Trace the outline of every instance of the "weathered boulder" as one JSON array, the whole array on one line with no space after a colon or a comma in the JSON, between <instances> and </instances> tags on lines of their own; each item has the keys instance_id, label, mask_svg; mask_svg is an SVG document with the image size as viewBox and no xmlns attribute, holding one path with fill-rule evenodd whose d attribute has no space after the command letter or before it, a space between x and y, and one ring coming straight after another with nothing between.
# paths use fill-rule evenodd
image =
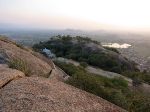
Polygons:
<instances>
[{"instance_id":1,"label":"weathered boulder","mask_svg":"<svg viewBox=\"0 0 150 112\"><path fill-rule=\"evenodd\" d=\"M0 64L0 89L2 87L9 82L13 80L18 78L26 76L24 74L24 73L21 72L17 70L9 68L5 65Z\"/></svg>"}]
</instances>

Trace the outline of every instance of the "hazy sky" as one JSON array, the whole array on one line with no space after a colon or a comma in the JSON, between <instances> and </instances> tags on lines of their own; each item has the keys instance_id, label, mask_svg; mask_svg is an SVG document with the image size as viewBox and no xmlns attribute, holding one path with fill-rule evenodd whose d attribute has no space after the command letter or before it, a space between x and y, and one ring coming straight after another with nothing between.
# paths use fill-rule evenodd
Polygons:
<instances>
[{"instance_id":1,"label":"hazy sky","mask_svg":"<svg viewBox=\"0 0 150 112\"><path fill-rule=\"evenodd\" d=\"M150 0L0 0L0 23L12 23L19 24L32 27L33 28L39 27L43 28L58 29L64 29L68 28L81 29L98 29L121 29L126 28L127 30L130 29L140 29L144 31L150 31L150 13L149 15L150 7Z\"/></svg>"}]
</instances>

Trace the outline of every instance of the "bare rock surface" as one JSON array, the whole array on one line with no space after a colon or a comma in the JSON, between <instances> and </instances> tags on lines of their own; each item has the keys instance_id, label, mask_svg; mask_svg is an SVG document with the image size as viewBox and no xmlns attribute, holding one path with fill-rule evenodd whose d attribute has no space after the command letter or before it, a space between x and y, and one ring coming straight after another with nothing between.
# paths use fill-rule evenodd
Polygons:
<instances>
[{"instance_id":1,"label":"bare rock surface","mask_svg":"<svg viewBox=\"0 0 150 112\"><path fill-rule=\"evenodd\" d=\"M10 81L16 79L20 77L24 77L25 76L24 73L21 72L17 70L9 68L6 67L8 66L0 64L0 89L2 87Z\"/></svg>"},{"instance_id":2,"label":"bare rock surface","mask_svg":"<svg viewBox=\"0 0 150 112\"><path fill-rule=\"evenodd\" d=\"M4 64L8 63L8 59L9 60L7 55L4 49L0 49L0 64Z\"/></svg>"},{"instance_id":3,"label":"bare rock surface","mask_svg":"<svg viewBox=\"0 0 150 112\"><path fill-rule=\"evenodd\" d=\"M5 88L0 89L0 111L22 112L73 112L85 112L83 111L90 112L124 112L126 111L117 106L97 96L93 95L81 90L71 86L59 81L38 77L24 77L26 78L21 78L12 81L4 87Z\"/></svg>"},{"instance_id":4,"label":"bare rock surface","mask_svg":"<svg viewBox=\"0 0 150 112\"><path fill-rule=\"evenodd\" d=\"M2 52L0 56L1 58L3 55L3 59L4 59L4 54L5 52L5 55L8 57L6 57L5 58L8 59L6 58L9 57L10 58L21 58L27 61L29 70L29 76L36 75L36 76L40 74L41 73L48 73L53 69L53 65L52 67L49 63L52 63L51 59L50 61L49 59L48 63L42 60L41 60L42 56L40 56L41 58L39 58L35 55L34 55L29 52L25 50L27 49L23 49L19 47L17 47L16 43L7 39L8 38L4 38L0 37L0 41L1 49L4 49L0 51ZM3 60L4 62L5 60Z\"/></svg>"}]
</instances>

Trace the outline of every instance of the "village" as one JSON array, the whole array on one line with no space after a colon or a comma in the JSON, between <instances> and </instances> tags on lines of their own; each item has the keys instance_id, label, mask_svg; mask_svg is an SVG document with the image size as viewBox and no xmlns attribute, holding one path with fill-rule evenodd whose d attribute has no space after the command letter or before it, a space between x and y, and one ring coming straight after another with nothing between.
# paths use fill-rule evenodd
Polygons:
<instances>
[{"instance_id":1,"label":"village","mask_svg":"<svg viewBox=\"0 0 150 112\"><path fill-rule=\"evenodd\" d=\"M150 74L150 58L147 57L137 52L135 52L134 47L135 46L133 46L123 49L118 49L121 54L125 57L131 61L135 62L136 63L138 68L139 68L141 72L149 72Z\"/></svg>"}]
</instances>

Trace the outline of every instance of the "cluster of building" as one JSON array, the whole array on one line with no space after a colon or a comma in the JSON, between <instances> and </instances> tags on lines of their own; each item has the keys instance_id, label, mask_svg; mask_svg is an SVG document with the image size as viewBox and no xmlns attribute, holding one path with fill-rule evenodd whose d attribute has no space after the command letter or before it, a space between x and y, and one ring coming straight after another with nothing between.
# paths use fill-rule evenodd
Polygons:
<instances>
[{"instance_id":1,"label":"cluster of building","mask_svg":"<svg viewBox=\"0 0 150 112\"><path fill-rule=\"evenodd\" d=\"M130 48L122 49L118 49L123 56L132 61L133 61L138 64L137 66L140 70L141 71L147 70L145 71L150 72L150 58L146 57L141 54L137 52L135 52L134 47L128 47Z\"/></svg>"}]
</instances>

